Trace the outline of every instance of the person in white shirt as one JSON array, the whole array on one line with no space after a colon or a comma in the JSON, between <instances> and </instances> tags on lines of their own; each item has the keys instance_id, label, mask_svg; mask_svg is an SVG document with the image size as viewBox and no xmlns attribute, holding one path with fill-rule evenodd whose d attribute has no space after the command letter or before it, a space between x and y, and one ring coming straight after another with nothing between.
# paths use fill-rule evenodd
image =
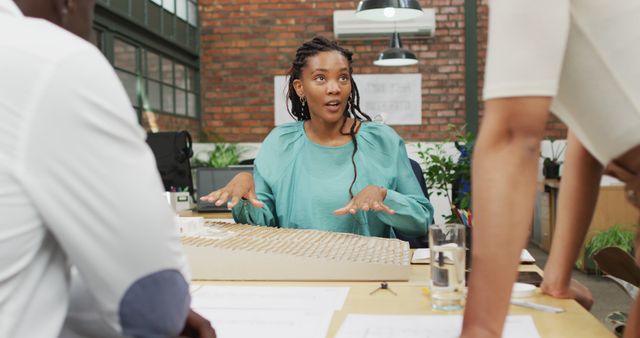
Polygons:
<instances>
[{"instance_id":1,"label":"person in white shirt","mask_svg":"<svg viewBox=\"0 0 640 338\"><path fill-rule=\"evenodd\" d=\"M559 212L550 256L544 272L543 292L559 298L573 298L588 308L593 301L589 290L571 279L571 271L591 219L604 166L609 164L613 173L624 181L629 202L640 208L640 29L640 3L636 0L605 1L595 0L491 0L489 4L489 36L484 88L485 114L473 157L473 196L474 220L472 268L464 317L462 338L500 337L508 307L511 287L516 278L519 253L526 243L534 204L539 149L549 111L561 118L569 126L568 147L559 198ZM639 337L640 304L637 300L632 309L625 337Z\"/></svg>"},{"instance_id":2,"label":"person in white shirt","mask_svg":"<svg viewBox=\"0 0 640 338\"><path fill-rule=\"evenodd\" d=\"M114 71L98 49L83 39L90 37L94 0L0 0L0 337L56 337L67 334L95 336L110 335L145 337L167 337L181 334L215 338L215 333L208 322L190 310L189 275L174 221L174 216L164 198L162 186L152 153L144 141L145 134ZM94 305L99 319L109 328L109 332L92 332L90 327L62 330L69 307L76 308L70 297L72 293L81 302ZM67 319L67 324L81 323L83 314L90 318L90 313L75 313L75 318ZM74 266L74 289L70 290L72 276L70 266ZM50 21L25 17L23 13Z\"/></svg>"}]
</instances>

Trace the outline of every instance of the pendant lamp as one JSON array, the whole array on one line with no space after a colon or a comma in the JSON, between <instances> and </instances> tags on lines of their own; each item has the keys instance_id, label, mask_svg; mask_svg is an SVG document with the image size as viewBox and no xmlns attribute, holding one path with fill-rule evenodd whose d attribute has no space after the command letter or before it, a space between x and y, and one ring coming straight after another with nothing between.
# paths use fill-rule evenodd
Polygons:
<instances>
[{"instance_id":1,"label":"pendant lamp","mask_svg":"<svg viewBox=\"0 0 640 338\"><path fill-rule=\"evenodd\" d=\"M413 19L425 15L418 0L363 0L359 2L355 15L359 18L377 21L400 21Z\"/></svg>"},{"instance_id":2,"label":"pendant lamp","mask_svg":"<svg viewBox=\"0 0 640 338\"><path fill-rule=\"evenodd\" d=\"M414 65L418 63L417 57L414 53L407 49L402 48L399 33L395 32L394 31L391 41L390 47L386 49L378 55L378 57L373 63L378 66L405 66Z\"/></svg>"}]
</instances>

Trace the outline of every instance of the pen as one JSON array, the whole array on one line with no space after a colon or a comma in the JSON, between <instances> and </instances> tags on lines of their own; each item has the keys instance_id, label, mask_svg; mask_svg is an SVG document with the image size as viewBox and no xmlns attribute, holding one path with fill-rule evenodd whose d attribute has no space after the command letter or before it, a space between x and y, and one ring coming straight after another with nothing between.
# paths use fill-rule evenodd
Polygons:
<instances>
[{"instance_id":1,"label":"pen","mask_svg":"<svg viewBox=\"0 0 640 338\"><path fill-rule=\"evenodd\" d=\"M465 223L461 213L459 209L458 208L454 206L452 209L453 209L453 210L456 214L459 220L463 223Z\"/></svg>"},{"instance_id":2,"label":"pen","mask_svg":"<svg viewBox=\"0 0 640 338\"><path fill-rule=\"evenodd\" d=\"M546 312L553 313L561 313L566 311L562 308L545 305L534 303L527 302L516 300L511 300L511 304L514 305Z\"/></svg>"}]
</instances>

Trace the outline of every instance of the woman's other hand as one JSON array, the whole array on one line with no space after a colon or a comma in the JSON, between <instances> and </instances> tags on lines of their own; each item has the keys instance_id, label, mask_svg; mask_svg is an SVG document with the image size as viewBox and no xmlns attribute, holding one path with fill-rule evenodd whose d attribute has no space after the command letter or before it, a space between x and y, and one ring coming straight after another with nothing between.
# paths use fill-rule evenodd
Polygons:
<instances>
[{"instance_id":1,"label":"woman's other hand","mask_svg":"<svg viewBox=\"0 0 640 338\"><path fill-rule=\"evenodd\" d=\"M220 206L227 202L227 208L231 209L243 198L247 199L252 205L258 208L262 208L264 204L258 200L255 191L255 186L252 174L247 172L243 172L236 175L226 186L200 198L203 201L215 204L216 206Z\"/></svg>"},{"instance_id":2,"label":"woman's other hand","mask_svg":"<svg viewBox=\"0 0 640 338\"><path fill-rule=\"evenodd\" d=\"M379 186L369 185L362 190L344 207L334 211L335 214L340 216L349 213L354 214L359 210L367 211L372 210L385 212L389 214L393 214L396 212L383 203L383 202L387 194L387 189Z\"/></svg>"}]
</instances>

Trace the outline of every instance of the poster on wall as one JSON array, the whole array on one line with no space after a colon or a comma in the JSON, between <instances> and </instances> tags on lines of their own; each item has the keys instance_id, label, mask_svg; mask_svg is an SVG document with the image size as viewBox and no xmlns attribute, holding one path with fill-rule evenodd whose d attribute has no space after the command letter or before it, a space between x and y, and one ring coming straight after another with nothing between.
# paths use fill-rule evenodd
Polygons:
<instances>
[{"instance_id":1,"label":"poster on wall","mask_svg":"<svg viewBox=\"0 0 640 338\"><path fill-rule=\"evenodd\" d=\"M422 111L421 74L416 72L411 74L372 74L354 75L354 79L359 89L361 110L376 121L382 121L389 125L417 125L421 124ZM275 126L295 120L289 115L286 104L287 80L286 76L274 76L274 98Z\"/></svg>"}]
</instances>

